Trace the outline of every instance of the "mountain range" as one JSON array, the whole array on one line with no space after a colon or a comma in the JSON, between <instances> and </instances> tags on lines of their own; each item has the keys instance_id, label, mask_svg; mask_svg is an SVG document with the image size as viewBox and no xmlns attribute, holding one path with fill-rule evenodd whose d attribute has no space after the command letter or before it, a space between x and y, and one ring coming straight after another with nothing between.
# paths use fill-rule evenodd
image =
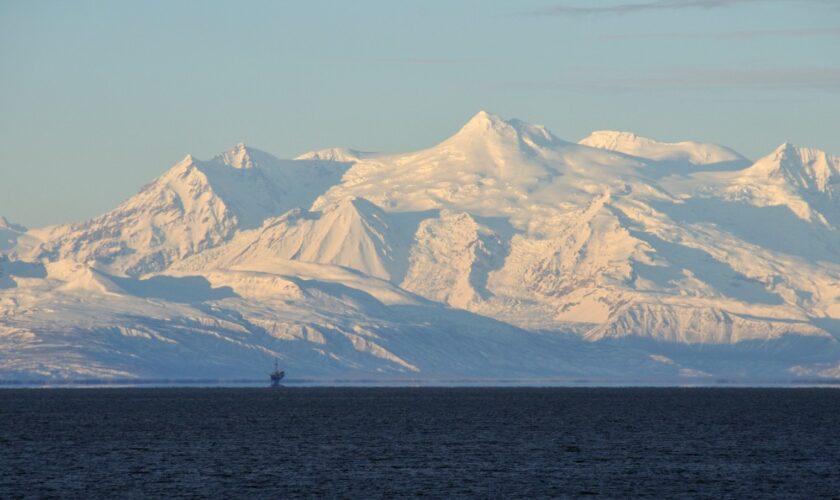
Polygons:
<instances>
[{"instance_id":1,"label":"mountain range","mask_svg":"<svg viewBox=\"0 0 840 500\"><path fill-rule=\"evenodd\" d=\"M558 138L544 127L480 112L449 138L429 149L399 154L370 153L343 148L324 149L286 161L242 144L205 162L188 155L115 209L85 222L27 230L0 217L0 380L163 380L263 378L277 356L292 378L317 381L476 382L559 383L582 380L608 382L810 381L840 377L840 157L786 143L755 162L724 146L693 142L663 143L627 132L599 131L576 143Z\"/></svg>"}]
</instances>

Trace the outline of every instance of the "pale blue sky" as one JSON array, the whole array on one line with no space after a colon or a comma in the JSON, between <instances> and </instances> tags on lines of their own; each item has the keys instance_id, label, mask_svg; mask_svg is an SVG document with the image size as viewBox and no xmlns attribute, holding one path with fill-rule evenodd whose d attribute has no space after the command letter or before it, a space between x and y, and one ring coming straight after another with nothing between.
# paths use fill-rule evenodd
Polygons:
<instances>
[{"instance_id":1,"label":"pale blue sky","mask_svg":"<svg viewBox=\"0 0 840 500\"><path fill-rule=\"evenodd\" d=\"M691 139L726 144L755 159L786 140L840 154L840 0L743 0L515 1L467 0L429 1L84 1L0 0L0 215L30 226L81 220L112 208L188 153L205 159L241 141L285 158L313 149L336 146L379 151L402 151L428 147L451 134L479 109L546 125L560 137L576 141L595 129L622 129L663 140Z\"/></svg>"}]
</instances>

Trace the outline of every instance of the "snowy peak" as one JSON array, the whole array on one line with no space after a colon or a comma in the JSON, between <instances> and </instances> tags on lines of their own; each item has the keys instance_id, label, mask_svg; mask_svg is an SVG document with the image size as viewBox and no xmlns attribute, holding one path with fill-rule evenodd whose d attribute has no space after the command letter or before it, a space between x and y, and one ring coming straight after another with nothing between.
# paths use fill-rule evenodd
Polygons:
<instances>
[{"instance_id":1,"label":"snowy peak","mask_svg":"<svg viewBox=\"0 0 840 500\"><path fill-rule=\"evenodd\" d=\"M658 161L682 161L697 165L705 165L728 162L747 162L746 158L733 150L724 146L686 141L674 143L666 143L639 136L631 132L621 131L603 130L594 132L579 142L579 144L595 148L610 150L642 158Z\"/></svg>"},{"instance_id":2,"label":"snowy peak","mask_svg":"<svg viewBox=\"0 0 840 500\"><path fill-rule=\"evenodd\" d=\"M382 209L364 198L358 197L346 199L336 205L333 211L340 211L348 214L355 219L383 219L387 216Z\"/></svg>"},{"instance_id":3,"label":"snowy peak","mask_svg":"<svg viewBox=\"0 0 840 500\"><path fill-rule=\"evenodd\" d=\"M503 131L511 128L509 123L499 116L485 111L479 111L461 128L458 134L479 135L483 134L489 131Z\"/></svg>"},{"instance_id":4,"label":"snowy peak","mask_svg":"<svg viewBox=\"0 0 840 500\"><path fill-rule=\"evenodd\" d=\"M815 149L798 147L786 142L781 145L769 155L759 160L747 171L747 175L766 177L786 182L798 189L806 192L821 193L832 197L840 195L840 158L829 155L823 151Z\"/></svg>"},{"instance_id":5,"label":"snowy peak","mask_svg":"<svg viewBox=\"0 0 840 500\"><path fill-rule=\"evenodd\" d=\"M231 149L213 158L233 168L240 169L249 169L254 168L260 164L258 160L259 157L267 154L249 147L243 143L239 143Z\"/></svg>"},{"instance_id":6,"label":"snowy peak","mask_svg":"<svg viewBox=\"0 0 840 500\"><path fill-rule=\"evenodd\" d=\"M502 144L517 147L525 146L532 149L540 149L565 143L556 137L542 125L534 125L514 119L506 120L497 115L481 111L475 115L453 136L443 144L469 147L478 144Z\"/></svg>"},{"instance_id":7,"label":"snowy peak","mask_svg":"<svg viewBox=\"0 0 840 500\"><path fill-rule=\"evenodd\" d=\"M49 230L44 244L32 252L31 258L71 259L83 262L95 260L107 263L115 271L137 276L166 269L175 262L228 241L238 231L260 227L265 220L287 212L296 207L308 207L317 196L339 181L346 165L281 160L267 153L240 144L208 161L197 160L190 154L112 211L80 224L58 226Z\"/></svg>"},{"instance_id":8,"label":"snowy peak","mask_svg":"<svg viewBox=\"0 0 840 500\"><path fill-rule=\"evenodd\" d=\"M386 215L380 208L363 198L355 198L344 200L323 210L315 219L302 220L281 237L288 248L285 257L297 260L333 264L358 270L372 276L389 280L394 272L393 249L395 244Z\"/></svg>"},{"instance_id":9,"label":"snowy peak","mask_svg":"<svg viewBox=\"0 0 840 500\"><path fill-rule=\"evenodd\" d=\"M297 160L313 160L339 162L343 162L350 163L358 161L363 158L373 156L375 153L364 152L346 148L330 148L320 150L307 152L295 158Z\"/></svg>"},{"instance_id":10,"label":"snowy peak","mask_svg":"<svg viewBox=\"0 0 840 500\"><path fill-rule=\"evenodd\" d=\"M589 136L579 141L579 144L585 145L602 149L607 149L617 151L622 151L631 147L636 147L642 145L648 145L655 144L656 141L638 136L634 133L625 131L602 130L592 132Z\"/></svg>"},{"instance_id":11,"label":"snowy peak","mask_svg":"<svg viewBox=\"0 0 840 500\"><path fill-rule=\"evenodd\" d=\"M394 253L400 245L392 230L387 215L381 208L362 198L348 198L326 206L320 211L293 210L281 216L267 220L261 228L240 233L233 240L214 251L186 263L183 269L199 270L208 264L216 268L230 268L236 266L257 267L266 265L279 259L335 265L357 270L374 277L389 279L398 274Z\"/></svg>"},{"instance_id":12,"label":"snowy peak","mask_svg":"<svg viewBox=\"0 0 840 500\"><path fill-rule=\"evenodd\" d=\"M207 173L202 168L202 164L189 155L117 208L84 223L59 226L50 229L43 244L34 250L30 258L68 259L80 262L96 261L111 266L117 271L134 275L163 270L174 261L219 244L236 230L237 216L213 188Z\"/></svg>"},{"instance_id":13,"label":"snowy peak","mask_svg":"<svg viewBox=\"0 0 840 500\"><path fill-rule=\"evenodd\" d=\"M779 164L796 183L804 188L823 193L831 193L839 188L840 180L840 158L831 156L821 150L797 147L789 143L784 143L774 153Z\"/></svg>"}]
</instances>

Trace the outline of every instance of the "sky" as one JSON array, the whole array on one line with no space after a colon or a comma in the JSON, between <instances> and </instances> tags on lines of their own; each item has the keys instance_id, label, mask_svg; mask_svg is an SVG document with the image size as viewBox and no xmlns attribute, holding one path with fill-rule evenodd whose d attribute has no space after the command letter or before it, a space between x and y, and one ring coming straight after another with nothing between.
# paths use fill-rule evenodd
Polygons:
<instances>
[{"instance_id":1,"label":"sky","mask_svg":"<svg viewBox=\"0 0 840 500\"><path fill-rule=\"evenodd\" d=\"M480 109L546 126L560 138L577 141L597 129L627 130L662 141L692 140L725 144L756 160L786 141L840 154L840 0L677 0L577 1L425 0L281 1L145 0L141 2L0 0L0 215L30 227L84 220L111 209L188 154L207 159L241 142L286 159L310 150L338 146L395 153L430 147L453 133Z\"/></svg>"}]
</instances>

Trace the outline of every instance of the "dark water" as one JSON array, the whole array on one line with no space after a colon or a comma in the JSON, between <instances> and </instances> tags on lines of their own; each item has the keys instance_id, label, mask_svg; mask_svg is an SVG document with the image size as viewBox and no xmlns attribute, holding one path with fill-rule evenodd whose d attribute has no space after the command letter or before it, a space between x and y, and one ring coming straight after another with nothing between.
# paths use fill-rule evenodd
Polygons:
<instances>
[{"instance_id":1,"label":"dark water","mask_svg":"<svg viewBox=\"0 0 840 500\"><path fill-rule=\"evenodd\" d=\"M840 391L826 389L481 389L286 388L282 389L176 389L0 390L0 497L32 496L93 497L356 497L433 496L527 497L599 495L603 497L837 497L840 493Z\"/></svg>"}]
</instances>

